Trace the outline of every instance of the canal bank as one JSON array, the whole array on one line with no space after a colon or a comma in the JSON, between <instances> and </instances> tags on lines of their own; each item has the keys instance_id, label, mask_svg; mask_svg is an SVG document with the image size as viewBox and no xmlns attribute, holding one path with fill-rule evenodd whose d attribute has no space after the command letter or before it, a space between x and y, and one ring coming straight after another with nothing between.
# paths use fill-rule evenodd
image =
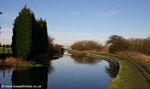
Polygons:
<instances>
[{"instance_id":1,"label":"canal bank","mask_svg":"<svg viewBox=\"0 0 150 89\"><path fill-rule=\"evenodd\" d=\"M136 59L130 58L126 58L116 55L106 55L113 58L117 60L118 62L119 60L119 63L120 67L119 72L116 78L113 80L112 81L109 87L109 89L150 89L150 74L148 70L145 69L149 67L149 65L147 65L143 62Z\"/></svg>"},{"instance_id":2,"label":"canal bank","mask_svg":"<svg viewBox=\"0 0 150 89\"><path fill-rule=\"evenodd\" d=\"M70 51L70 53L75 54L73 53L77 54L81 54L89 56L101 57L105 56L103 57L109 57L109 59L113 59L119 62L119 66L120 66L119 72L116 78L112 80L110 84L109 89L150 89L150 84L149 82L150 78L150 74L148 68L149 70L149 65L146 65L145 63L138 60L136 60L132 58L126 58L116 55L102 53L94 52L84 52Z\"/></svg>"}]
</instances>

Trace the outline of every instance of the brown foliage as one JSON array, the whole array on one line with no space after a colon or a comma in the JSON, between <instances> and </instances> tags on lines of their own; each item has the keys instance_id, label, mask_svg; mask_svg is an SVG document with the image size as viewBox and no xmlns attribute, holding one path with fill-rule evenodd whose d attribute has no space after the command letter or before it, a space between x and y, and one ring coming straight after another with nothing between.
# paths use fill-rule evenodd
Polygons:
<instances>
[{"instance_id":1,"label":"brown foliage","mask_svg":"<svg viewBox=\"0 0 150 89\"><path fill-rule=\"evenodd\" d=\"M123 52L118 52L119 55L126 57L130 57L136 59L143 60L149 62L150 62L150 56L145 55L138 52L125 51Z\"/></svg>"},{"instance_id":2,"label":"brown foliage","mask_svg":"<svg viewBox=\"0 0 150 89\"><path fill-rule=\"evenodd\" d=\"M10 67L14 67L18 65L21 61L21 59L17 59L12 57L10 57L6 58L6 59L2 61L2 64L7 67L7 66Z\"/></svg>"},{"instance_id":3,"label":"brown foliage","mask_svg":"<svg viewBox=\"0 0 150 89\"><path fill-rule=\"evenodd\" d=\"M113 36L110 36L109 41L108 39L107 44L109 47L109 52L111 53L115 53L123 51L127 51L138 52L143 54L150 55L150 38L141 39L137 39L136 37L136 39L134 38L126 39L120 36L115 35L111 35Z\"/></svg>"},{"instance_id":4,"label":"brown foliage","mask_svg":"<svg viewBox=\"0 0 150 89\"><path fill-rule=\"evenodd\" d=\"M99 51L103 49L103 46L97 42L96 41L84 40L85 41L81 41L75 42L72 46L71 44L71 48L74 50L83 51L95 50L93 51Z\"/></svg>"},{"instance_id":5,"label":"brown foliage","mask_svg":"<svg viewBox=\"0 0 150 89\"><path fill-rule=\"evenodd\" d=\"M132 39L134 38L126 40L128 41L129 50L128 48L128 50L142 53L143 54L150 55L150 38L140 39Z\"/></svg>"}]
</instances>

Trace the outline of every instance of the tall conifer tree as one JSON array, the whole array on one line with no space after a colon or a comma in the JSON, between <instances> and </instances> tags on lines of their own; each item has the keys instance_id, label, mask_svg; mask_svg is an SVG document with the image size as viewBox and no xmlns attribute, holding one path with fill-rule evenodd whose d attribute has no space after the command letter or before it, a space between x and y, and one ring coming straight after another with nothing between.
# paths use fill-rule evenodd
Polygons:
<instances>
[{"instance_id":1,"label":"tall conifer tree","mask_svg":"<svg viewBox=\"0 0 150 89\"><path fill-rule=\"evenodd\" d=\"M14 55L18 57L26 58L40 54L46 53L48 48L48 38L47 29L47 25L46 21L45 21L41 19L36 21L36 20L33 13L31 12L29 8L28 9L26 5L21 11L19 14L19 16L17 16L14 22L13 32L12 43L12 50Z\"/></svg>"},{"instance_id":2,"label":"tall conifer tree","mask_svg":"<svg viewBox=\"0 0 150 89\"><path fill-rule=\"evenodd\" d=\"M19 57L26 58L30 55L33 44L32 40L32 36L33 22L34 16L32 12L31 13L30 9L26 8L28 7L26 5L21 11L15 21L13 31L13 39L12 44L13 54Z\"/></svg>"}]
</instances>

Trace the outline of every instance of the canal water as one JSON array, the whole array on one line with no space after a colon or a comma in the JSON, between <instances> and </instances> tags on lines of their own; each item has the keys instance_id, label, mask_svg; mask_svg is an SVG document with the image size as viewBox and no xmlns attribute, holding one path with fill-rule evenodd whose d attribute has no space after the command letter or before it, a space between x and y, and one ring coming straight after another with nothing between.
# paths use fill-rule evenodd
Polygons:
<instances>
[{"instance_id":1,"label":"canal water","mask_svg":"<svg viewBox=\"0 0 150 89\"><path fill-rule=\"evenodd\" d=\"M118 69L111 63L107 61L103 58L99 59L100 58L91 58L83 56L65 55L64 56L58 59L50 61L49 66L42 67L38 67L27 69L10 69L0 68L0 89L10 89L13 87L20 87L32 88L30 87L37 89L37 88L42 89L107 89L112 79L115 78L118 72Z\"/></svg>"}]
</instances>

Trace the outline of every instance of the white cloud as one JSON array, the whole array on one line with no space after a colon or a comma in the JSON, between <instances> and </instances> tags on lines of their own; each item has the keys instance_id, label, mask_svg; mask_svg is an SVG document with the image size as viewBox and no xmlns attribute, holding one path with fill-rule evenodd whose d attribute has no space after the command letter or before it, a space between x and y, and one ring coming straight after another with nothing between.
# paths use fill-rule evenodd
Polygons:
<instances>
[{"instance_id":1,"label":"white cloud","mask_svg":"<svg viewBox=\"0 0 150 89\"><path fill-rule=\"evenodd\" d=\"M111 10L109 11L105 11L97 12L96 15L97 17L110 16L114 15L118 12Z\"/></svg>"}]
</instances>

